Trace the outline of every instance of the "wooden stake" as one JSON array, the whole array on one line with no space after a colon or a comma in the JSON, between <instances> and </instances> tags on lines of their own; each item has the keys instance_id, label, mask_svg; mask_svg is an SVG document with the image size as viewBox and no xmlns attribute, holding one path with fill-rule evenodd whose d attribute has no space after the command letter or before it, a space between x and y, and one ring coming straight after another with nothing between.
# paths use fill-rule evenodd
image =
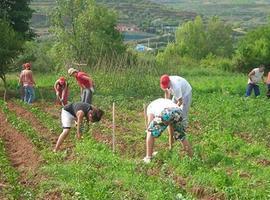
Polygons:
<instances>
[{"instance_id":1,"label":"wooden stake","mask_svg":"<svg viewBox=\"0 0 270 200\"><path fill-rule=\"evenodd\" d=\"M113 102L112 117L113 117L112 124L113 122L112 130L113 128L112 133L112 143L113 147L112 145L113 151L114 153L115 151L115 103Z\"/></svg>"},{"instance_id":2,"label":"wooden stake","mask_svg":"<svg viewBox=\"0 0 270 200\"><path fill-rule=\"evenodd\" d=\"M145 127L147 131L147 119L146 106L147 105L143 104L144 114Z\"/></svg>"}]
</instances>

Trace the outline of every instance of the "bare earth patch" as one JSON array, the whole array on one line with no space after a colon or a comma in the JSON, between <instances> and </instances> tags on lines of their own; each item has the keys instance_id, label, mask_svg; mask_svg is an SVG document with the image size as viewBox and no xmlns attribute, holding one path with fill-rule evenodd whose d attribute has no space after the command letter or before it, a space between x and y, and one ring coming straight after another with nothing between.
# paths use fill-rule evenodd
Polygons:
<instances>
[{"instance_id":1,"label":"bare earth patch","mask_svg":"<svg viewBox=\"0 0 270 200\"><path fill-rule=\"evenodd\" d=\"M1 111L0 113L0 136L4 142L7 155L11 162L13 167L14 167L19 171L20 175L20 182L24 185L28 186L32 186L35 184L33 179L29 179L29 175L35 175L39 166L41 162L41 158L33 145L30 140L23 135L21 134L13 128L11 126L7 121L3 113Z\"/></svg>"}]
</instances>

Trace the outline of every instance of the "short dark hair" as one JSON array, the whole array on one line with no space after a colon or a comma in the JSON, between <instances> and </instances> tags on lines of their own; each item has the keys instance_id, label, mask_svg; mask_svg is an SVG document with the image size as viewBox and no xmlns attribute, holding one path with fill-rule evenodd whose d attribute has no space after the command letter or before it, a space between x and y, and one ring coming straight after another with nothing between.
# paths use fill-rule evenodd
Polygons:
<instances>
[{"instance_id":1,"label":"short dark hair","mask_svg":"<svg viewBox=\"0 0 270 200\"><path fill-rule=\"evenodd\" d=\"M96 109L94 109L92 114L92 118L93 122L97 122L100 121L104 113L104 111L98 108Z\"/></svg>"}]
</instances>

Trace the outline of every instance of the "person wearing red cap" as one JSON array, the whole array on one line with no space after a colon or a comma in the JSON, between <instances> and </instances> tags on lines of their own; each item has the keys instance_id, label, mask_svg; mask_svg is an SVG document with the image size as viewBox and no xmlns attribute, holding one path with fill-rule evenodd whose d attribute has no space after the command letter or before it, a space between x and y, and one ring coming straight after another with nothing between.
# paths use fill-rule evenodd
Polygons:
<instances>
[{"instance_id":1,"label":"person wearing red cap","mask_svg":"<svg viewBox=\"0 0 270 200\"><path fill-rule=\"evenodd\" d=\"M190 84L189 84L187 80L179 76L170 76L166 74L165 74L161 76L160 81L160 85L161 89L165 92L165 98L170 98L171 94L173 96L172 98L173 102L182 107L183 113L183 119L185 126L186 127L188 123L188 112L191 104L192 98L192 88Z\"/></svg>"},{"instance_id":2,"label":"person wearing red cap","mask_svg":"<svg viewBox=\"0 0 270 200\"><path fill-rule=\"evenodd\" d=\"M58 104L61 105L66 105L68 100L68 84L64 77L61 77L57 80L56 81L54 85L54 89L56 93L57 101Z\"/></svg>"},{"instance_id":3,"label":"person wearing red cap","mask_svg":"<svg viewBox=\"0 0 270 200\"><path fill-rule=\"evenodd\" d=\"M92 94L94 91L94 83L90 76L84 72L78 70L73 68L69 68L68 70L68 74L73 77L76 78L77 82L79 85L81 89L81 101L87 103L91 104L92 102Z\"/></svg>"},{"instance_id":4,"label":"person wearing red cap","mask_svg":"<svg viewBox=\"0 0 270 200\"><path fill-rule=\"evenodd\" d=\"M24 69L22 72L21 71L19 82L22 87L23 87L24 93L24 101L29 104L31 104L33 101L35 97L34 88L35 82L33 78L33 75L31 69L31 65L30 63L26 63L23 65Z\"/></svg>"}]
</instances>

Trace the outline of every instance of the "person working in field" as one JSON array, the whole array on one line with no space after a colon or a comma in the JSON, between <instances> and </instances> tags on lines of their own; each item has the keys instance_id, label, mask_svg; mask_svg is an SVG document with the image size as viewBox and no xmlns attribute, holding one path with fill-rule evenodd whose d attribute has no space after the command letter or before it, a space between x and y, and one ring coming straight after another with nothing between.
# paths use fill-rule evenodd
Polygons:
<instances>
[{"instance_id":1,"label":"person working in field","mask_svg":"<svg viewBox=\"0 0 270 200\"><path fill-rule=\"evenodd\" d=\"M171 97L172 94L172 101L178 105L178 106L182 106L183 122L184 126L186 127L188 123L188 112L191 104L192 98L192 88L190 84L189 84L187 80L179 76L170 76L166 74L161 76L160 81L160 85L161 89L165 92L165 98L167 99Z\"/></svg>"},{"instance_id":2,"label":"person working in field","mask_svg":"<svg viewBox=\"0 0 270 200\"><path fill-rule=\"evenodd\" d=\"M59 105L66 105L68 100L68 84L65 78L63 77L59 77L61 78L57 79L54 85L54 88L56 95L57 100L56 100Z\"/></svg>"},{"instance_id":3,"label":"person working in field","mask_svg":"<svg viewBox=\"0 0 270 200\"><path fill-rule=\"evenodd\" d=\"M171 150L172 146L173 139L177 140L181 142L184 149L191 158L192 156L192 150L191 146L187 140L185 132L185 127L183 121L183 112L181 108L175 103L168 99L160 98L153 101L148 105L147 110L148 126L147 130L146 147L146 155L143 160L146 163L150 163L153 156L154 139L159 137L164 130L169 126L169 147Z\"/></svg>"},{"instance_id":4,"label":"person working in field","mask_svg":"<svg viewBox=\"0 0 270 200\"><path fill-rule=\"evenodd\" d=\"M31 69L31 65L30 63L26 63L22 66L24 66L24 70L21 72L19 80L20 85L23 87L24 93L24 102L30 104L34 101L35 95L34 88L35 82L33 78L33 75Z\"/></svg>"},{"instance_id":5,"label":"person working in field","mask_svg":"<svg viewBox=\"0 0 270 200\"><path fill-rule=\"evenodd\" d=\"M83 124L83 119L85 118L89 123L92 122L96 122L100 121L104 113L102 110L95 107L94 106L87 103L81 102L75 102L77 103L72 103L67 105L62 108L61 117L61 119L63 130L58 139L55 147L53 151L55 152L58 151L65 138L66 138L70 131L72 125L75 120L77 124L77 133L76 135L78 139L80 139L82 134L81 131Z\"/></svg>"},{"instance_id":6,"label":"person working in field","mask_svg":"<svg viewBox=\"0 0 270 200\"><path fill-rule=\"evenodd\" d=\"M69 68L71 69L68 69L68 74L73 77L76 78L77 82L79 85L81 89L81 101L87 103L91 104L92 102L92 95L94 91L94 83L90 76L84 72L82 72L76 69L73 68Z\"/></svg>"},{"instance_id":7,"label":"person working in field","mask_svg":"<svg viewBox=\"0 0 270 200\"><path fill-rule=\"evenodd\" d=\"M264 73L264 69L265 69L264 65L261 65L257 68L252 69L248 75L248 83L246 91L246 95L244 96L249 97L251 94L253 89L254 89L254 93L256 97L260 95L260 91L258 83L262 80L262 82L264 82L263 77Z\"/></svg>"}]
</instances>

